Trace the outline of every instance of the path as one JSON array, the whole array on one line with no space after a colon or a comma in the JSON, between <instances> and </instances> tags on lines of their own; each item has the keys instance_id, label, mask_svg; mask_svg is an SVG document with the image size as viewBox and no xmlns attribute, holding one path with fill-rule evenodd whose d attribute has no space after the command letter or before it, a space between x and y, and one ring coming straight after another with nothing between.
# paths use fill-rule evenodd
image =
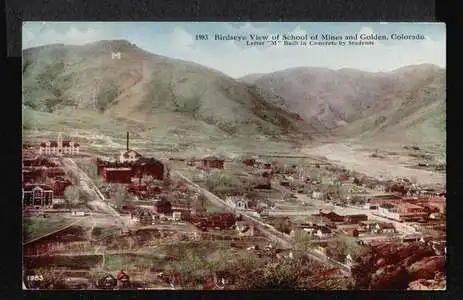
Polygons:
<instances>
[{"instance_id":1,"label":"path","mask_svg":"<svg viewBox=\"0 0 463 300\"><path fill-rule=\"evenodd\" d=\"M120 214L113 208L109 205L107 200L94 183L92 179L82 170L81 170L73 160L69 158L63 158L62 163L69 171L74 173L79 180L81 186L88 194L92 196L93 200L88 204L100 209L110 215L116 218L123 228L126 228L127 226L124 221Z\"/></svg>"},{"instance_id":2,"label":"path","mask_svg":"<svg viewBox=\"0 0 463 300\"><path fill-rule=\"evenodd\" d=\"M28 241L23 242L23 245L26 245L39 240L57 233L62 231L75 225L83 221L84 220L86 220L90 217L80 217L79 219L74 222L71 223L66 225L65 226L53 231L42 235L38 237L32 239Z\"/></svg>"},{"instance_id":3,"label":"path","mask_svg":"<svg viewBox=\"0 0 463 300\"><path fill-rule=\"evenodd\" d=\"M287 235L278 231L273 227L249 215L245 212L240 212L243 219L249 221L261 232L265 235L272 241L280 245L284 248L289 249L293 248L293 240ZM227 203L223 200L207 190L202 188L198 185L194 183L189 179L182 174L177 171L173 171L172 174L177 176L181 178L197 189L198 191L203 192L210 202L218 206L224 207L231 212L235 212L235 208L232 207ZM308 252L306 255L316 261L333 266L333 267L340 268L343 272L350 273L350 269L346 266L338 262L332 260L327 257L314 252Z\"/></svg>"}]
</instances>

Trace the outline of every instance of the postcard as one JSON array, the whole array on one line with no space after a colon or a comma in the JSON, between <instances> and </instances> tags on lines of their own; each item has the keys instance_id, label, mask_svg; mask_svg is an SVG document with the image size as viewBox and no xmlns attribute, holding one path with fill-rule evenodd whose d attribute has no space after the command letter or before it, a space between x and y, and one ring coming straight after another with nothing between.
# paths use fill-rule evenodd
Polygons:
<instances>
[{"instance_id":1,"label":"postcard","mask_svg":"<svg viewBox=\"0 0 463 300\"><path fill-rule=\"evenodd\" d=\"M446 290L446 55L446 27L444 23L408 23L172 22L24 22L22 48L23 97L22 102L22 159L23 289L40 290L138 289L175 290Z\"/></svg>"}]
</instances>

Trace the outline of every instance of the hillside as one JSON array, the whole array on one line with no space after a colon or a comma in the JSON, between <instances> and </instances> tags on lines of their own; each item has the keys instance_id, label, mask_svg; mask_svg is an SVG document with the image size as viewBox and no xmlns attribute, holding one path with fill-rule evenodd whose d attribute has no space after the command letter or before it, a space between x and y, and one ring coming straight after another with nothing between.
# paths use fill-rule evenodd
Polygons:
<instances>
[{"instance_id":1,"label":"hillside","mask_svg":"<svg viewBox=\"0 0 463 300\"><path fill-rule=\"evenodd\" d=\"M67 128L85 128L97 123L110 132L110 124L119 124L113 128L118 131L125 125L135 128L141 135L163 137L174 135L184 143L195 140L219 140L246 137L249 143L255 138L280 140L292 135L298 135L305 131L302 121L296 115L288 113L265 100L251 88L219 72L190 62L163 57L149 53L126 41L102 41L81 46L51 45L23 50L23 106L27 111L23 124L24 129L50 130L57 127L63 130ZM111 52L121 52L121 59L112 59ZM87 120L84 125L78 120Z\"/></svg>"},{"instance_id":2,"label":"hillside","mask_svg":"<svg viewBox=\"0 0 463 300\"><path fill-rule=\"evenodd\" d=\"M328 136L337 136L345 138L355 138L369 141L381 138L386 138L402 143L419 143L445 145L445 70L432 65L423 64L401 68L391 72L372 73L351 69L332 70L321 68L294 68L259 76L246 76L240 80L253 87L274 104L301 115L309 126Z\"/></svg>"}]
</instances>

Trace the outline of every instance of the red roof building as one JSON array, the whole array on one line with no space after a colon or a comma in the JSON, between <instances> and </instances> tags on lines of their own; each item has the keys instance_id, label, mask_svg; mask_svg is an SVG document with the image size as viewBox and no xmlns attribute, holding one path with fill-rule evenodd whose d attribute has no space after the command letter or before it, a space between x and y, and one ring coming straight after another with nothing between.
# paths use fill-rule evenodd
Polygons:
<instances>
[{"instance_id":1,"label":"red roof building","mask_svg":"<svg viewBox=\"0 0 463 300\"><path fill-rule=\"evenodd\" d=\"M132 176L132 172L131 168L106 168L106 166L103 170L103 177L106 182L113 183L130 184L131 182Z\"/></svg>"},{"instance_id":2,"label":"red roof building","mask_svg":"<svg viewBox=\"0 0 463 300\"><path fill-rule=\"evenodd\" d=\"M212 168L223 169L224 167L224 159L219 158L214 156L210 156L202 159L202 166L207 169Z\"/></svg>"},{"instance_id":3,"label":"red roof building","mask_svg":"<svg viewBox=\"0 0 463 300\"><path fill-rule=\"evenodd\" d=\"M64 197L64 192L67 187L72 185L71 181L68 180L63 178L56 178L53 186L54 196L59 197Z\"/></svg>"}]
</instances>

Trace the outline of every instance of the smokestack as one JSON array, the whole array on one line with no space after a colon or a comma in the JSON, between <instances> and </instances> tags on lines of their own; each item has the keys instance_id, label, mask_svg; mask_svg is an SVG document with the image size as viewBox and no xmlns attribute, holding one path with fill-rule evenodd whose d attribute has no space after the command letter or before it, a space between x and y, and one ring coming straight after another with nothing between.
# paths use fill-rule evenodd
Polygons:
<instances>
[{"instance_id":1,"label":"smokestack","mask_svg":"<svg viewBox=\"0 0 463 300\"><path fill-rule=\"evenodd\" d=\"M129 133L127 130L126 139L126 150L129 151Z\"/></svg>"}]
</instances>

